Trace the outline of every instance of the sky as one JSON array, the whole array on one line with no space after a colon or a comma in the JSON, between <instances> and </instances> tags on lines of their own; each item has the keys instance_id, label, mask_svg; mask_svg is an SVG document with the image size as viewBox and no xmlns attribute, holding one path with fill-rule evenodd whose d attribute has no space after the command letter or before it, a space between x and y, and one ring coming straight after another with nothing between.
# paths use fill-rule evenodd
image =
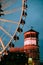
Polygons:
<instances>
[{"instance_id":1,"label":"sky","mask_svg":"<svg viewBox=\"0 0 43 65\"><path fill-rule=\"evenodd\" d=\"M28 0L27 4L28 6L27 12L27 16L25 22L26 20L26 24L24 25L23 32L20 36L20 40L17 42L15 46L22 47L24 42L24 38L23 40L24 36L23 33L29 30L29 28L30 30L32 25L33 27L33 29L37 31L38 33L39 31L39 41L40 53L40 60L43 61L43 0Z\"/></svg>"},{"instance_id":2,"label":"sky","mask_svg":"<svg viewBox=\"0 0 43 65\"><path fill-rule=\"evenodd\" d=\"M25 32L31 29L31 26L33 26L33 29L36 30L37 32L39 32L39 47L40 47L40 60L43 61L43 0L27 0L27 5L28 5L28 8L27 8L27 16L25 21L26 21L26 24L24 25L24 27L23 27L23 32L21 33L20 36L19 36L20 38L19 38L19 41L18 41L14 43L15 44L15 47L22 47L24 45L24 32ZM15 14L10 14L10 15L4 16L4 17L2 16L2 18L9 19L9 20L13 20L14 21L13 19L15 19L15 21L19 20L20 15L18 15L18 14L20 14L21 12L18 13L15 13ZM9 26L10 24L9 23L7 23L7 26L6 23L2 23L0 22L0 26L2 26L3 28L5 28L6 31L6 28L8 29L8 28L10 29ZM9 33L14 34L10 30L7 30ZM18 7L22 5L19 4L19 0L18 0ZM12 31L15 30L14 27L13 28L11 28L12 29ZM13 5L10 8L14 8ZM11 24L11 26L14 26L14 24ZM2 33L0 33L0 38ZM0 32L2 32L2 30L0 30ZM7 40L6 36L5 36L6 40ZM17 6L15 6L16 8ZM5 10L7 10L6 8ZM3 33L5 35L5 33ZM8 8L9 11L9 8ZM11 16L11 15L13 15ZM10 39L8 38L8 39ZM17 5L17 4L16 5ZM16 15L17 14L17 15ZM17 16L18 15L18 16ZM13 16L13 17L12 17ZM18 17L19 16L19 17ZM18 19L17 18L18 18ZM16 27L16 26L15 27ZM5 42L5 41L4 42Z\"/></svg>"}]
</instances>

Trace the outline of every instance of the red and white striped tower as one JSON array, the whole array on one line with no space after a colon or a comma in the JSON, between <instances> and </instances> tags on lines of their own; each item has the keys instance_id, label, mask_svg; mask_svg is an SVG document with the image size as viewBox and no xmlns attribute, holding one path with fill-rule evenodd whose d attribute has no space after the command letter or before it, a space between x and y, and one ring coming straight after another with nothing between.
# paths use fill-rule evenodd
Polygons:
<instances>
[{"instance_id":1,"label":"red and white striped tower","mask_svg":"<svg viewBox=\"0 0 43 65\"><path fill-rule=\"evenodd\" d=\"M39 51L38 38L39 32L36 31L31 28L30 30L24 33L24 50L28 56L28 64L30 61L34 64L32 65L38 65L39 63L40 58L39 55Z\"/></svg>"}]
</instances>

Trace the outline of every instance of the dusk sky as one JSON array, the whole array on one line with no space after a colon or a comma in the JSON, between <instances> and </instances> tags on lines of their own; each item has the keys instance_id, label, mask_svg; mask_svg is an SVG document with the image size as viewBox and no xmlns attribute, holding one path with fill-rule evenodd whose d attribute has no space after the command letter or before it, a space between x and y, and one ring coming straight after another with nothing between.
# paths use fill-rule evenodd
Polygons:
<instances>
[{"instance_id":1,"label":"dusk sky","mask_svg":"<svg viewBox=\"0 0 43 65\"><path fill-rule=\"evenodd\" d=\"M31 29L31 26L33 26L33 29L36 30L37 32L39 32L39 47L40 47L40 60L43 61L43 0L27 0L27 5L28 5L28 8L27 8L27 16L25 21L26 21L26 24L24 25L24 27L23 27L23 32L20 35L19 37L21 38L19 39L20 40L14 43L15 44L15 47L22 47L24 45L24 35L23 34L24 34L24 32L25 32ZM2 16L2 18L4 18L4 19L14 20L15 19L15 21L17 21L17 17L19 21L19 17L21 17L19 15L18 16L16 14L20 14L21 12L18 13L12 14L11 15L7 15L7 16ZM2 26L3 28L5 28L6 31L6 28L8 29L9 28L10 23L8 24L7 23L2 23L2 22L0 22L0 26ZM20 0L18 0L18 7L21 6L19 3L21 3L21 1ZM14 32L11 32L10 30L9 31L7 30L7 31L13 35ZM14 30L14 27L13 26L14 26L14 24L13 25L11 24L13 28L13 29L11 27L12 31ZM0 38L2 34L2 30L0 30L1 33L0 33ZM15 8L12 6L10 8ZM7 40L6 36L4 36L6 39ZM7 10L7 8L5 10ZM5 33L3 33L5 35ZM17 7L17 6L14 6ZM12 16L14 16L12 17ZM16 25L15 26L16 27ZM16 5L17 5L17 4ZM8 8L9 9L9 8ZM7 24L7 25L6 24ZM8 25L8 26L7 25ZM8 38L9 39L9 38ZM5 42L5 41L4 42Z\"/></svg>"},{"instance_id":2,"label":"dusk sky","mask_svg":"<svg viewBox=\"0 0 43 65\"><path fill-rule=\"evenodd\" d=\"M39 32L39 40L40 52L40 60L43 61L43 0L28 0L27 4L28 4L27 14L26 23L24 26L23 31L25 31L20 35L20 39L16 44L15 42L15 46L17 46L22 47L24 42L24 39L22 38L24 38L23 34L26 30L27 31L32 28L30 27L33 26L33 29Z\"/></svg>"}]
</instances>

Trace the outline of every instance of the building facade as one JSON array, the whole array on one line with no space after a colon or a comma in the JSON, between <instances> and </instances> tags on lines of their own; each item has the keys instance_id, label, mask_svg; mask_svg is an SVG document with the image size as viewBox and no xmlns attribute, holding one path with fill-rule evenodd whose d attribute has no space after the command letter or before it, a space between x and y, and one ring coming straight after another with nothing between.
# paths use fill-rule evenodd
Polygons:
<instances>
[{"instance_id":1,"label":"building facade","mask_svg":"<svg viewBox=\"0 0 43 65\"><path fill-rule=\"evenodd\" d=\"M11 61L13 62L14 65L17 65L18 64L18 65L40 65L40 52L39 52L39 44L38 44L39 38L38 38L39 32L38 32L32 29L30 29L30 30L24 33L24 46L20 48L14 48L14 45L13 46L11 45L9 49L9 53L7 54L7 52L6 51L4 53L6 58L7 56L6 65L9 65L9 64L12 65L12 64L10 64L11 63ZM8 64L7 64L7 61L8 61ZM10 60L8 61L8 60ZM10 61L10 63L9 62ZM13 62L14 61L14 62Z\"/></svg>"},{"instance_id":2,"label":"building facade","mask_svg":"<svg viewBox=\"0 0 43 65\"><path fill-rule=\"evenodd\" d=\"M38 37L39 33L36 31L32 29L30 29L30 30L24 33L24 50L28 57L28 63L31 65L40 65L40 57L39 48L38 39L39 41Z\"/></svg>"}]
</instances>

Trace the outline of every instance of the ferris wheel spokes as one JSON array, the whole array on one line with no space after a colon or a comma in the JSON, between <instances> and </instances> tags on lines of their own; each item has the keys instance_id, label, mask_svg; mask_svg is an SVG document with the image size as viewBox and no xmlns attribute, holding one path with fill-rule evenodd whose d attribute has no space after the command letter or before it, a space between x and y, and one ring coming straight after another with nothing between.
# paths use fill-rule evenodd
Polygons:
<instances>
[{"instance_id":1,"label":"ferris wheel spokes","mask_svg":"<svg viewBox=\"0 0 43 65\"><path fill-rule=\"evenodd\" d=\"M0 18L0 22L8 22L9 24L9 22L14 24L18 24L20 22L16 22L9 20L5 20L7 19Z\"/></svg>"},{"instance_id":2,"label":"ferris wheel spokes","mask_svg":"<svg viewBox=\"0 0 43 65\"><path fill-rule=\"evenodd\" d=\"M0 37L0 42L3 49L5 48L5 46L1 38Z\"/></svg>"},{"instance_id":3,"label":"ferris wheel spokes","mask_svg":"<svg viewBox=\"0 0 43 65\"><path fill-rule=\"evenodd\" d=\"M0 39L1 48L0 49L4 49L3 50L5 49L5 46L1 38ZM0 52L0 56L2 54L2 50Z\"/></svg>"},{"instance_id":4,"label":"ferris wheel spokes","mask_svg":"<svg viewBox=\"0 0 43 65\"><path fill-rule=\"evenodd\" d=\"M6 11L8 10L5 11L3 9L0 14L6 14L4 15L9 14L20 11L22 7L17 7L19 8L15 8L11 10Z\"/></svg>"},{"instance_id":5,"label":"ferris wheel spokes","mask_svg":"<svg viewBox=\"0 0 43 65\"><path fill-rule=\"evenodd\" d=\"M4 28L0 26L0 29L11 38L13 38L13 36L7 32Z\"/></svg>"},{"instance_id":6,"label":"ferris wheel spokes","mask_svg":"<svg viewBox=\"0 0 43 65\"><path fill-rule=\"evenodd\" d=\"M3 54L5 50L7 50L8 47L9 47L9 44L14 41L16 42L16 40L19 40L19 36L21 34L21 32L23 32L22 28L23 28L24 24L25 24L25 19L26 19L27 13L26 13L26 10L27 10L27 5L26 4L27 4L27 0L10 0L8 1L8 0L5 0L1 3L1 5L0 5L0 16L1 16L0 21L1 24L0 24L0 31L1 33L0 33L0 39L1 41L0 42L1 44L0 46L2 46L2 49L0 50L0 54ZM2 16L3 14L6 14L4 15L5 17L3 19ZM11 18L8 18L8 15L7 14L9 14ZM9 20L6 20L6 18L9 19ZM14 6L14 9L13 9L13 6ZM18 14L15 16L15 14ZM14 19L17 21L14 21ZM19 8L19 6L21 7ZM12 17L14 17L14 19ZM14 2L14 1L16 1ZM9 9L7 10L7 9ZM18 12L16 13L16 12ZM19 19L17 20L17 19ZM3 44L5 44L3 45ZM7 2L6 2L7 1ZM18 1L18 2L17 2ZM15 3L16 2L16 3ZM5 4L4 4L5 3ZM10 11L11 10L11 11ZM13 15L14 14L14 15ZM12 16L12 17L11 16ZM18 17L18 18L17 17ZM4 19L5 18L5 19ZM10 20L11 19L11 20ZM2 34L2 35L1 35ZM4 35L5 35L5 36ZM2 50L2 51L1 51Z\"/></svg>"},{"instance_id":7,"label":"ferris wheel spokes","mask_svg":"<svg viewBox=\"0 0 43 65\"><path fill-rule=\"evenodd\" d=\"M10 6L14 3L16 3L17 0L11 0L8 2L3 1L2 4L2 9L5 9ZM5 2L5 3L4 4L4 2Z\"/></svg>"},{"instance_id":8,"label":"ferris wheel spokes","mask_svg":"<svg viewBox=\"0 0 43 65\"><path fill-rule=\"evenodd\" d=\"M15 8L9 11L0 12L3 14L3 13L6 14L4 15L9 14L20 11L21 10L21 6L20 8Z\"/></svg>"}]
</instances>

